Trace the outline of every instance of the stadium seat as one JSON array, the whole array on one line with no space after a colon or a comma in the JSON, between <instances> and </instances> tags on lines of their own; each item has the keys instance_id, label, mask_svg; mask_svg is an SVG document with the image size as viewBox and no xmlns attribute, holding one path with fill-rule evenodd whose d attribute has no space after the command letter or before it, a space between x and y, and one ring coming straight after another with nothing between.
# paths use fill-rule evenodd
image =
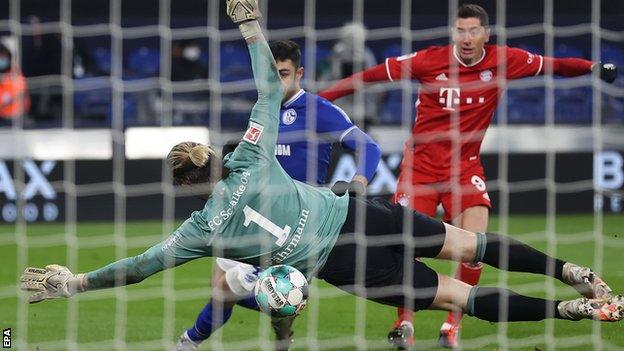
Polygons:
<instances>
[{"instance_id":1,"label":"stadium seat","mask_svg":"<svg viewBox=\"0 0 624 351\"><path fill-rule=\"evenodd\" d=\"M518 43L517 45L509 43L510 46L516 47L522 49L531 53L540 55L544 55L544 50L540 47L531 44L526 42L521 42L523 43Z\"/></svg>"},{"instance_id":2,"label":"stadium seat","mask_svg":"<svg viewBox=\"0 0 624 351\"><path fill-rule=\"evenodd\" d=\"M601 47L601 58L603 62L608 62L616 64L620 70L620 72L614 84L619 87L624 87L624 74L622 71L624 68L624 47L613 44L603 44ZM624 98L611 96L607 94L603 94L603 104L604 108L603 113L603 122L613 122L624 123Z\"/></svg>"},{"instance_id":3,"label":"stadium seat","mask_svg":"<svg viewBox=\"0 0 624 351\"><path fill-rule=\"evenodd\" d=\"M624 48L620 46L613 44L603 44L601 47L601 55L602 61L607 62L611 62L616 64L619 66L624 66ZM620 74L618 81L619 80L624 80Z\"/></svg>"},{"instance_id":4,"label":"stadium seat","mask_svg":"<svg viewBox=\"0 0 624 351\"><path fill-rule=\"evenodd\" d=\"M555 89L555 123L570 123L574 124L579 123L590 124L592 119L592 88L590 86L565 89ZM555 47L554 56L559 58L566 57L587 58L587 54L575 46L568 44L561 44ZM589 76L576 79L584 79L589 81ZM555 77L555 79L569 79L564 77Z\"/></svg>"},{"instance_id":5,"label":"stadium seat","mask_svg":"<svg viewBox=\"0 0 624 351\"><path fill-rule=\"evenodd\" d=\"M508 89L507 94L507 109L507 123L512 124L543 124L545 119L545 106L544 89L539 86L534 88L520 88ZM532 53L542 55L544 50L528 43L509 44ZM540 76L533 78L525 78L524 81L532 79L537 80L542 79ZM500 121L496 113L494 119L495 124Z\"/></svg>"},{"instance_id":6,"label":"stadium seat","mask_svg":"<svg viewBox=\"0 0 624 351\"><path fill-rule=\"evenodd\" d=\"M96 65L103 73L107 74L111 74L111 53L109 49L104 47L97 47L92 51L92 55Z\"/></svg>"},{"instance_id":7,"label":"stadium seat","mask_svg":"<svg viewBox=\"0 0 624 351\"><path fill-rule=\"evenodd\" d=\"M544 123L545 109L544 105L545 101L543 88L520 88L516 89L511 89L507 92L508 100L507 109L508 107L507 123L512 124L540 124ZM526 78L529 79L541 79L539 78ZM495 122L498 122L498 118L495 118Z\"/></svg>"},{"instance_id":8,"label":"stadium seat","mask_svg":"<svg viewBox=\"0 0 624 351\"><path fill-rule=\"evenodd\" d=\"M226 43L221 45L220 56L220 63L221 67L220 72L220 82L231 82L240 80L251 79L252 77L252 73L250 67L250 61L248 52L246 48L239 44Z\"/></svg>"},{"instance_id":9,"label":"stadium seat","mask_svg":"<svg viewBox=\"0 0 624 351\"><path fill-rule=\"evenodd\" d=\"M380 108L379 112L378 123L383 124L401 124L403 121L403 115L406 113L409 115L411 120L415 112L414 103L417 97L413 94L411 100L408 105L409 108L404 114L403 109L402 90L398 89L394 89L387 92Z\"/></svg>"},{"instance_id":10,"label":"stadium seat","mask_svg":"<svg viewBox=\"0 0 624 351\"><path fill-rule=\"evenodd\" d=\"M317 43L316 48L316 55L315 53L316 61L316 65L318 65L328 59L331 53L331 49L325 45L324 45ZM302 45L301 48L302 54L301 63L304 68L306 65L306 47Z\"/></svg>"},{"instance_id":11,"label":"stadium seat","mask_svg":"<svg viewBox=\"0 0 624 351\"><path fill-rule=\"evenodd\" d=\"M129 71L126 77L130 79L138 79L156 77L159 75L160 65L160 55L159 51L145 46L142 46L131 51L128 56L127 62Z\"/></svg>"},{"instance_id":12,"label":"stadium seat","mask_svg":"<svg viewBox=\"0 0 624 351\"><path fill-rule=\"evenodd\" d=\"M89 90L74 92L74 105L75 119L77 126L90 126L97 125L100 127L111 126L113 110L112 109L112 96L109 88ZM137 100L130 94L124 94L123 101L123 107L124 123L128 122L131 123L137 119L138 111L138 105Z\"/></svg>"},{"instance_id":13,"label":"stadium seat","mask_svg":"<svg viewBox=\"0 0 624 351\"><path fill-rule=\"evenodd\" d=\"M381 103L378 119L380 124L401 124L403 120L403 112L402 108L403 102L403 94L401 89L393 89L386 92ZM402 48L399 42L394 41L379 50L376 54L379 62L384 62L386 58L398 56L402 55ZM412 114L414 109L410 109L409 113ZM410 102L410 106L414 105ZM415 101L415 96L412 100Z\"/></svg>"},{"instance_id":14,"label":"stadium seat","mask_svg":"<svg viewBox=\"0 0 624 351\"><path fill-rule=\"evenodd\" d=\"M381 49L380 54L380 56L378 56L378 62L384 62L386 58L392 57L399 56L403 54L403 50L401 45L400 42L393 41L393 42Z\"/></svg>"}]
</instances>

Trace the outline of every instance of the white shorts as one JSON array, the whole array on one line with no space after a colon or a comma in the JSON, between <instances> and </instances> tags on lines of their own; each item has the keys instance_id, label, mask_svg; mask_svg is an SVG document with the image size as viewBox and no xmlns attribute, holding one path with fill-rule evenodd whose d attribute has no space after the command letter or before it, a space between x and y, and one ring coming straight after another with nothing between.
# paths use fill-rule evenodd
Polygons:
<instances>
[{"instance_id":1,"label":"white shorts","mask_svg":"<svg viewBox=\"0 0 624 351\"><path fill-rule=\"evenodd\" d=\"M226 274L226 281L231 291L239 297L244 298L252 296L255 284L261 271L259 267L224 258L217 258L216 263L222 271L223 270Z\"/></svg>"}]
</instances>

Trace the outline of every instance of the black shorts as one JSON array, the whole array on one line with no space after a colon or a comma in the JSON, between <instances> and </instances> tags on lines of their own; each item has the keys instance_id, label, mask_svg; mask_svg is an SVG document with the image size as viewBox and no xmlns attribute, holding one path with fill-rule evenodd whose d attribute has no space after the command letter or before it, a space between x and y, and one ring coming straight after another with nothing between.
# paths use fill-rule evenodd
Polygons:
<instances>
[{"instance_id":1,"label":"black shorts","mask_svg":"<svg viewBox=\"0 0 624 351\"><path fill-rule=\"evenodd\" d=\"M438 281L437 273L415 258L420 257L435 257L441 251L445 236L445 229L442 223L427 216L383 199L363 200L350 198L348 214L337 241L329 255L328 260L318 274L319 278L345 291L383 304L417 310L426 309L431 305L437 291Z\"/></svg>"}]
</instances>

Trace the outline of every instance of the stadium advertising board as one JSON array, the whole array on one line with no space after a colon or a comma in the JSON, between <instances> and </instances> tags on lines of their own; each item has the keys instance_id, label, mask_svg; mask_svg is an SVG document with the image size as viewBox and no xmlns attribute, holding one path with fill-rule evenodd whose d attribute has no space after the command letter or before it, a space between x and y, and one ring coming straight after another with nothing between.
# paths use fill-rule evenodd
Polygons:
<instances>
[{"instance_id":1,"label":"stadium advertising board","mask_svg":"<svg viewBox=\"0 0 624 351\"><path fill-rule=\"evenodd\" d=\"M620 213L624 211L623 194L624 196L624 152L610 151L603 151L596 154L594 160L594 183L597 189L601 189L603 194L596 194L594 206L596 210L604 209L603 210L615 213Z\"/></svg>"},{"instance_id":2,"label":"stadium advertising board","mask_svg":"<svg viewBox=\"0 0 624 351\"><path fill-rule=\"evenodd\" d=\"M589 153L559 153L554 156L554 180L556 184L556 212L567 213L589 212L602 210L608 213L624 213L624 151L604 150L593 155ZM508 189L506 194L501 194L502 180L499 174L499 165L502 159L496 154L486 154L481 157L485 170L489 195L492 199L493 211L497 212L500 196L509 196L510 212L515 213L545 213L547 200L546 182L547 176L547 155L540 153L531 153L527 154L509 154L507 161L507 183L503 186ZM374 196L380 195L385 196L395 191L401 155L397 153L384 156L379 166L375 177L368 187L368 194ZM356 169L353 156L348 154L338 154L328 176L332 183L337 180L348 179L354 174Z\"/></svg>"},{"instance_id":3,"label":"stadium advertising board","mask_svg":"<svg viewBox=\"0 0 624 351\"><path fill-rule=\"evenodd\" d=\"M113 184L113 160L81 160L72 162L73 176L64 178L65 161L48 160L39 161L25 160L19 163L20 168L16 170L14 161L0 161L0 198L1 220L5 223L15 222L20 212L26 222L43 221L58 221L74 217L78 220L112 220L122 210L126 219L162 219L166 208L175 201L174 211L168 215L183 219L192 211L202 207L203 201L193 196L170 196L163 187L163 161L156 159L125 160L123 192ZM554 156L554 180L557 186L556 205L557 212L565 213L602 211L617 213L624 212L622 197L624 189L624 151L605 150L594 155L590 153L559 153ZM545 213L547 200L546 182L548 157L543 154L510 154L507 161L506 182L499 181L499 166L501 159L497 154L485 154L482 158L488 180L488 190L494 205L493 211L497 211L500 196L509 196L509 206L511 213ZM369 196L388 196L394 192L401 158L401 153L391 153L384 156L368 189ZM336 150L327 179L332 182L342 179L348 179L355 173L356 165L352 155ZM64 188L63 181L73 180L76 186L71 189ZM67 190L71 190L76 196L68 195ZM595 194L594 186L601 191Z\"/></svg>"},{"instance_id":4,"label":"stadium advertising board","mask_svg":"<svg viewBox=\"0 0 624 351\"><path fill-rule=\"evenodd\" d=\"M29 222L40 221L55 221L59 219L59 212L58 195L51 183L51 179L61 180L60 172L56 161L50 161L36 162L32 160L24 160L19 163L20 170L15 170L15 162L0 161L0 202L2 222L16 222L18 215L18 209L21 209L21 213L25 221Z\"/></svg>"}]
</instances>

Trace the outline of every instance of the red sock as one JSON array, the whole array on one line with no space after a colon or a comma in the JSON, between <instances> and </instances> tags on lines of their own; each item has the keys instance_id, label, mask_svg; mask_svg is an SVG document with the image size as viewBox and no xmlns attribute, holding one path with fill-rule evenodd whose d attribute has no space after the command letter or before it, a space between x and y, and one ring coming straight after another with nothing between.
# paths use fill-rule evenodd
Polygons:
<instances>
[{"instance_id":1,"label":"red sock","mask_svg":"<svg viewBox=\"0 0 624 351\"><path fill-rule=\"evenodd\" d=\"M476 265L472 265L467 263L461 263L456 272L455 278L461 280L461 281L473 286L477 284L480 278L481 273L484 266L480 263Z\"/></svg>"},{"instance_id":2,"label":"red sock","mask_svg":"<svg viewBox=\"0 0 624 351\"><path fill-rule=\"evenodd\" d=\"M471 265L467 263L461 263L456 272L455 278L460 280L470 285L475 285L478 283L482 270L483 266L480 262L476 265ZM462 320L463 314L459 312L449 312L445 321L447 323L456 326Z\"/></svg>"},{"instance_id":3,"label":"red sock","mask_svg":"<svg viewBox=\"0 0 624 351\"><path fill-rule=\"evenodd\" d=\"M401 321L406 321L413 322L413 311L406 309L405 309L398 307L397 310L397 320L395 324L400 325Z\"/></svg>"}]
</instances>

